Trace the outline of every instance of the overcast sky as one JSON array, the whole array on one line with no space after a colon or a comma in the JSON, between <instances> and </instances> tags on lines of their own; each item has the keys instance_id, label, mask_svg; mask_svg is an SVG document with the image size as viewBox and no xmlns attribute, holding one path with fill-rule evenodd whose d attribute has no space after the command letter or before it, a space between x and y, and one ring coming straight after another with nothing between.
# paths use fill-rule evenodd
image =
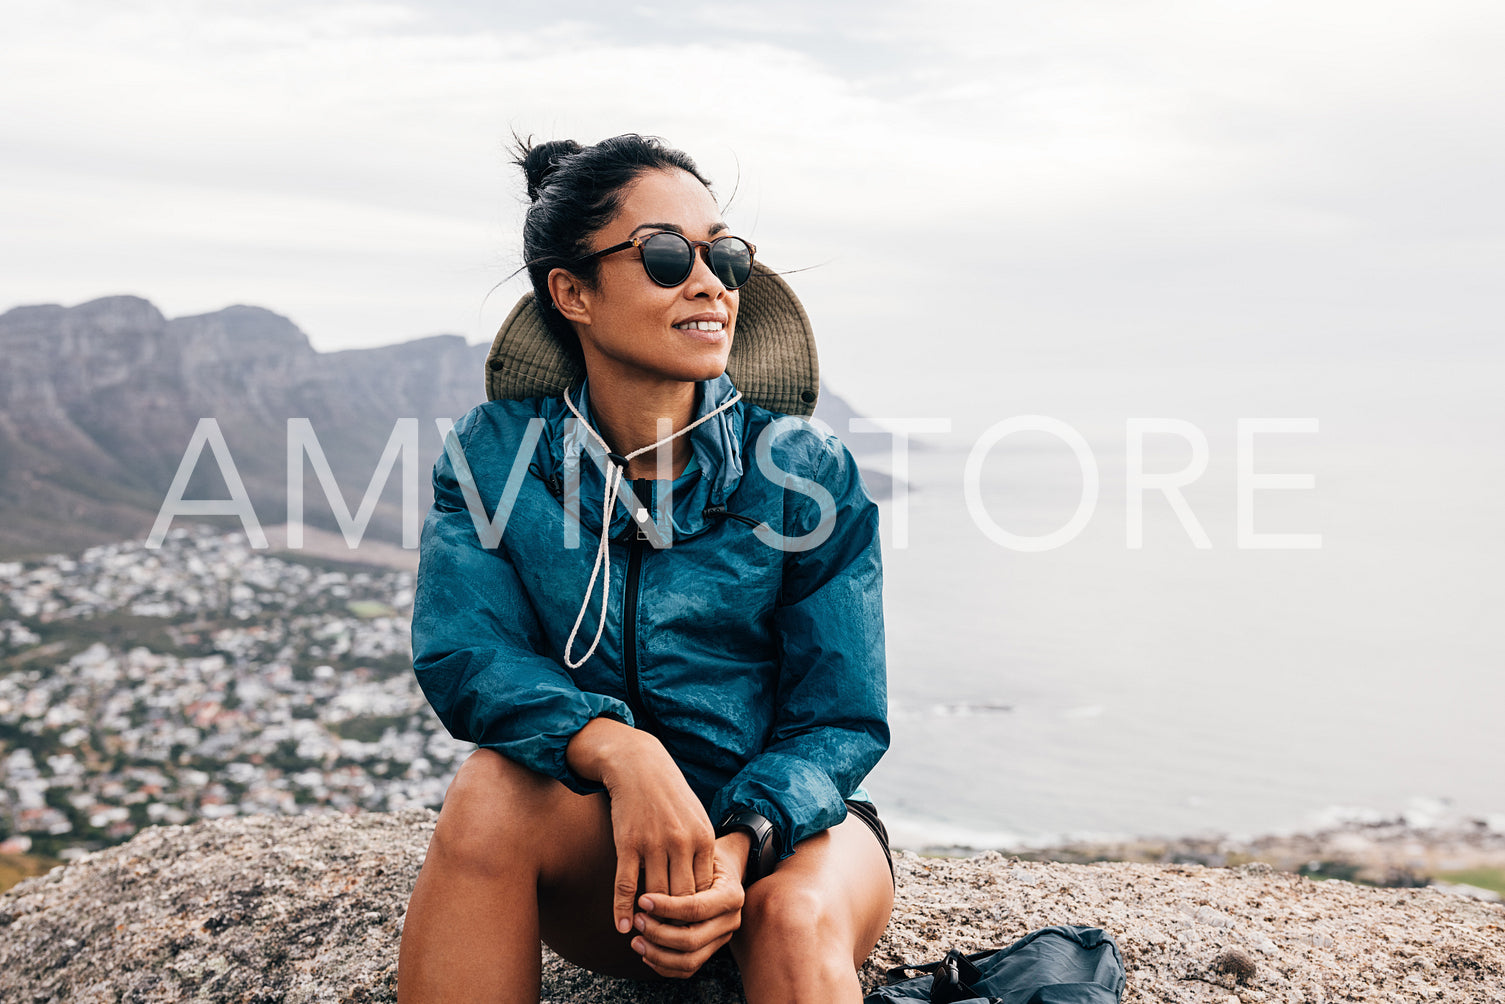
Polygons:
<instances>
[{"instance_id":1,"label":"overcast sky","mask_svg":"<svg viewBox=\"0 0 1505 1004\"><path fill-rule=\"evenodd\" d=\"M0 305L79 302L110 293L139 293L173 316L251 302L290 316L322 350L381 344L444 331L487 341L524 286L517 279L494 289L518 266L522 184L504 149L512 132L589 141L627 130L661 135L698 158L723 198L738 190L727 216L776 268L816 267L791 278L817 323L826 375L872 408L923 414L984 375L1061 366L1316 365L1451 360L1463 369L1498 364L1505 209L1505 7L1491 0L1210 2L886 3L693 5L271 2L55 0L8 6L0 50L6 85L0 92ZM894 374L909 373L919 391L906 398Z\"/></svg>"},{"instance_id":2,"label":"overcast sky","mask_svg":"<svg viewBox=\"0 0 1505 1004\"><path fill-rule=\"evenodd\" d=\"M956 448L1007 417L1041 412L1083 433L1103 470L1102 510L1079 542L1042 556L1005 552L962 524L962 455L941 450L917 459L925 470L907 552L885 543L893 665L990 680L995 651L1008 673L1047 677L1126 722L1114 755L1142 739L1136 707L1166 695L1210 736L1237 717L1255 751L1291 730L1321 740L1334 716L1364 716L1374 694L1396 693L1394 727L1359 721L1360 743L1321 754L1378 777L1363 742L1382 743L1442 777L1456 755L1498 718L1505 409L1505 5L1496 0L1069 0L691 4L129 0L7 2L0 50L0 307L137 293L174 317L248 302L290 317L326 352L448 332L487 342L518 297L523 182L506 149L513 133L590 142L628 130L659 135L692 154L715 182L730 224L789 278L813 316L827 382L869 416L950 418ZM1126 421L1134 417L1185 419L1211 440L1211 468L1187 493L1216 550L1196 550L1153 495L1148 550L1125 547ZM1242 417L1309 418L1321 433L1265 436L1253 469L1315 478L1309 490L1260 492L1258 530L1323 535L1322 551L1234 551L1240 508L1232 443ZM1081 495L1074 459L1060 443L1036 433L1066 473L1003 464L992 498L1063 523ZM1158 471L1189 463L1190 445L1163 435ZM1432 780L1402 780L1373 798L1440 793ZM1071 733L1053 733L1060 763L1085 763ZM1265 763L1230 739L1239 777ZM1167 744L1177 769L1203 752ZM1119 774L1093 776L1121 799ZM1405 726L1414 707L1437 731Z\"/></svg>"}]
</instances>

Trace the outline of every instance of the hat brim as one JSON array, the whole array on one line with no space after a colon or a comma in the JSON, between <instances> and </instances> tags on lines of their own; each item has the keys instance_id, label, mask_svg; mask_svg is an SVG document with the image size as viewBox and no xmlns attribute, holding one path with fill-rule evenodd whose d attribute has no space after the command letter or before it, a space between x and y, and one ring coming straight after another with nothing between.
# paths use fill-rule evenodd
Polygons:
<instances>
[{"instance_id":1,"label":"hat brim","mask_svg":"<svg viewBox=\"0 0 1505 1004\"><path fill-rule=\"evenodd\" d=\"M815 409L819 392L819 367L813 331L804 307L781 276L756 261L751 278L738 290L739 302L726 373L748 401L775 412L809 417ZM500 327L486 359L486 391L489 401L559 395L585 377L584 367L547 327L531 291L522 296Z\"/></svg>"}]
</instances>

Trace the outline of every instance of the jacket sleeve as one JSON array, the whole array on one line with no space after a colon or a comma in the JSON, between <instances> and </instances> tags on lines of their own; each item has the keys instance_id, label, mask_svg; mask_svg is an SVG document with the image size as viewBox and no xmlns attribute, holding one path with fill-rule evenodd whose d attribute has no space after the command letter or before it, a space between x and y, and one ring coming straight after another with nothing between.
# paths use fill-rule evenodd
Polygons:
<instances>
[{"instance_id":1,"label":"jacket sleeve","mask_svg":"<svg viewBox=\"0 0 1505 1004\"><path fill-rule=\"evenodd\" d=\"M423 526L412 625L413 665L419 683L444 726L455 738L494 750L529 769L557 779L581 794L604 790L576 773L566 764L565 749L571 738L592 719L602 715L633 723L626 704L609 696L582 691L559 662L549 655L536 613L503 544L491 550L483 546L465 502L447 450L436 461L433 473L434 502ZM463 418L454 430L463 446L475 425Z\"/></svg>"},{"instance_id":2,"label":"jacket sleeve","mask_svg":"<svg viewBox=\"0 0 1505 1004\"><path fill-rule=\"evenodd\" d=\"M786 551L783 587L774 616L781 664L775 724L769 742L711 801L712 823L718 823L732 809L752 809L775 824L780 859L792 853L794 844L845 819L845 802L884 753L889 744L878 510L864 487L852 456L833 436L823 448L816 483L830 492L835 518L829 537L809 550ZM815 498L806 498L784 533L796 538L816 530L822 514Z\"/></svg>"}]
</instances>

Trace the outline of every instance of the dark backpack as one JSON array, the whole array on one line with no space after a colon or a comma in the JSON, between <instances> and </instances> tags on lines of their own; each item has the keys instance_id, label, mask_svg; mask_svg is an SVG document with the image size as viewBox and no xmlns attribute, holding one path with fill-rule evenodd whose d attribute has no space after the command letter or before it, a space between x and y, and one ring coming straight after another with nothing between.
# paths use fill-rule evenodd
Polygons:
<instances>
[{"instance_id":1,"label":"dark backpack","mask_svg":"<svg viewBox=\"0 0 1505 1004\"><path fill-rule=\"evenodd\" d=\"M1119 1004L1127 981L1122 957L1113 938L1100 928L1057 926L1036 930L1003 949L965 955L953 950L938 962L917 966L902 966L889 970L890 985L878 989L864 998L864 1004L883 1004L916 1000L947 1004ZM930 974L898 982L891 982L913 970Z\"/></svg>"}]
</instances>

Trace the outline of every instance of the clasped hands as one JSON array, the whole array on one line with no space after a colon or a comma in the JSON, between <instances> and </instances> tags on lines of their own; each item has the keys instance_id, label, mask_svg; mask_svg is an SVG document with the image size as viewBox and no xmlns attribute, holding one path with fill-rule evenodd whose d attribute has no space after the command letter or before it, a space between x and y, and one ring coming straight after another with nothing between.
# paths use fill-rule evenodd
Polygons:
<instances>
[{"instance_id":1,"label":"clasped hands","mask_svg":"<svg viewBox=\"0 0 1505 1004\"><path fill-rule=\"evenodd\" d=\"M633 935L631 946L653 971L664 977L685 978L695 974L739 930L744 896L741 876L747 859L747 834L733 834L716 840L711 881L702 889L679 895L653 892L651 884L644 883L648 891L637 897L637 911L629 910ZM617 907L618 930L624 928L622 911ZM724 849L738 842L742 843L740 851ZM619 849L619 882L623 860Z\"/></svg>"},{"instance_id":2,"label":"clasped hands","mask_svg":"<svg viewBox=\"0 0 1505 1004\"><path fill-rule=\"evenodd\" d=\"M609 718L596 718L573 738L566 755L575 770L604 784L611 802L611 819L617 859L613 898L613 917L618 933L631 934L631 946L655 973L670 978L689 978L739 929L744 898L743 880L750 847L750 836L740 831L716 838L706 813L670 756L655 737Z\"/></svg>"}]
</instances>

